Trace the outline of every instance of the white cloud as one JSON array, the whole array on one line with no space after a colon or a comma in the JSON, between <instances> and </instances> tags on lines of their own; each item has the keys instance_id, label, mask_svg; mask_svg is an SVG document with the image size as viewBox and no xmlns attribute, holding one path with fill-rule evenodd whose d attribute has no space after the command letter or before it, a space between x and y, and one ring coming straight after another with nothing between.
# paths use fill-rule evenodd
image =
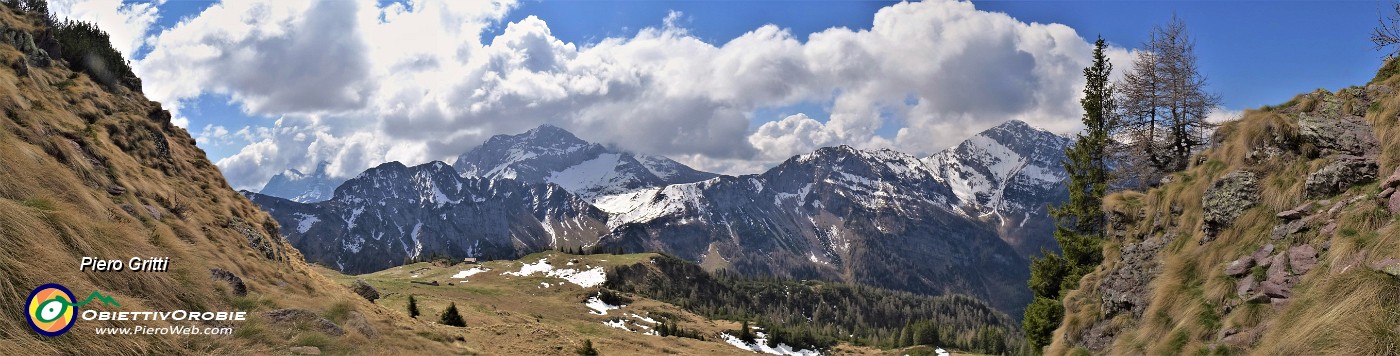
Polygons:
<instances>
[{"instance_id":1,"label":"white cloud","mask_svg":"<svg viewBox=\"0 0 1400 356\"><path fill-rule=\"evenodd\" d=\"M1240 119L1243 114L1243 110L1232 110L1221 106L1217 106L1210 111L1206 116L1205 121L1213 124L1217 124Z\"/></svg>"},{"instance_id":2,"label":"white cloud","mask_svg":"<svg viewBox=\"0 0 1400 356\"><path fill-rule=\"evenodd\" d=\"M153 37L151 54L135 65L149 95L178 111L179 102L210 93L227 95L249 112L282 118L275 124L245 131L251 145L217 163L236 187L255 187L285 168L304 168L320 160L332 161L331 174L345 176L390 159L412 164L450 159L494 134L517 133L546 122L564 127L584 138L645 153L667 155L698 168L730 173L756 172L777 161L826 145L849 144L865 148L888 147L925 155L1011 118L1061 132L1077 131L1081 70L1088 62L1091 45L1065 25L1024 23L1003 14L977 11L971 3L946 1L894 4L877 12L871 30L830 29L802 38L775 26L763 26L721 44L704 43L681 26L694 19L675 11L631 38L607 38L592 44L567 43L554 36L546 22L533 16L507 24L495 39L481 36L513 7L513 3L413 1L382 6L371 0L262 1L222 2ZM829 108L829 120L819 122L805 114L788 116L749 130L754 111L815 102ZM1113 50L1114 58L1126 57L1126 51ZM878 135L891 127L895 137Z\"/></svg>"}]
</instances>

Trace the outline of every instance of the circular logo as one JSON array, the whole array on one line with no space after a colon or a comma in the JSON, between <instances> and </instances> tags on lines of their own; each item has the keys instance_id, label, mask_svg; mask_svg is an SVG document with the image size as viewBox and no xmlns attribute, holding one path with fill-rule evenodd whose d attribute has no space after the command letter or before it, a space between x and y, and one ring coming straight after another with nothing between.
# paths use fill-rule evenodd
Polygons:
<instances>
[{"instance_id":1,"label":"circular logo","mask_svg":"<svg viewBox=\"0 0 1400 356\"><path fill-rule=\"evenodd\" d=\"M51 337L58 336L65 333L73 326L77 313L77 307L73 305L75 301L75 297L70 290L61 285L50 283L38 287L32 291L27 301L26 308L29 324L37 332L42 335Z\"/></svg>"}]
</instances>

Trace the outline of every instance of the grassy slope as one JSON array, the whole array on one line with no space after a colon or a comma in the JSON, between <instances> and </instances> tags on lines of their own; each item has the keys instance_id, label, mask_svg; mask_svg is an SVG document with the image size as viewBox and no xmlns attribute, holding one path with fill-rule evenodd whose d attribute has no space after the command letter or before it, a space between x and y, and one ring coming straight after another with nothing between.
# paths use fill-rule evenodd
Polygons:
<instances>
[{"instance_id":1,"label":"grassy slope","mask_svg":"<svg viewBox=\"0 0 1400 356\"><path fill-rule=\"evenodd\" d=\"M320 345L333 352L378 353L393 350L415 350L427 353L458 353L470 351L459 343L431 341L454 332L438 326L401 323L405 318L383 310L350 293L348 289L312 271L295 250L277 238L273 220L232 190L185 130L147 118L158 105L131 91L106 92L84 75L74 73L62 66L31 68L28 76L19 76L10 66L23 55L6 43L0 49L0 183L0 313L0 354L116 354L185 352L260 353L276 352L297 344ZM101 337L94 335L93 326L161 326L154 322L78 322L71 332L51 339L31 332L24 319L23 302L33 287L50 282L62 283L80 297L96 290L111 295L123 306L118 310L253 310L251 322L236 325L236 336L171 336ZM331 307L362 312L380 334L374 341L352 331L343 337L330 337L298 328L268 325L259 312L286 307L304 308L324 314ZM126 260L134 256L170 256L172 270L168 273L78 272L78 263L82 255ZM242 277L250 292L248 297L233 297L226 284L211 280L209 269L218 267ZM9 27L37 32L36 21L0 6L0 19ZM250 244L248 236L232 226L238 226L269 243L276 255L270 260ZM163 135L168 143L168 157L157 145L152 133ZM126 189L118 196L107 193L111 185ZM147 213L146 205L161 215Z\"/></svg>"},{"instance_id":2,"label":"grassy slope","mask_svg":"<svg viewBox=\"0 0 1400 356\"><path fill-rule=\"evenodd\" d=\"M1320 254L1318 266L1302 277L1288 305L1244 304L1223 315L1221 305L1234 297L1234 280L1223 274L1225 264L1269 242L1270 229L1278 223L1273 214L1302 204L1305 175L1327 163L1326 157L1311 160L1291 158L1249 163L1244 154L1278 135L1288 137L1298 132L1296 112L1316 112L1326 105L1323 98L1330 96L1345 109L1364 103L1345 92L1304 94L1280 107L1248 111L1241 120L1222 126L1223 144L1204 153L1207 161L1176 175L1173 182L1144 192L1123 192L1105 198L1105 209L1136 217L1141 208L1145 217L1128 228L1128 241L1111 240L1105 246L1106 263L1081 281L1080 288L1065 297L1066 319L1056 332L1048 354L1079 353L1077 335L1101 319L1100 296L1094 291L1103 279L1119 262L1119 247L1143 239L1153 227L1153 216L1166 216L1177 238L1160 253L1161 272L1149 286L1154 291L1141 321L1122 314L1108 324L1120 332L1105 352L1111 354L1394 354L1400 341L1400 332L1393 327L1400 318L1400 280L1365 267L1347 268L1352 260L1371 261L1400 255L1400 237L1395 218L1371 198L1351 205L1338 215L1339 233L1323 237L1315 228L1291 240L1275 241L1276 245L1331 242L1331 250ZM1240 168L1260 174L1261 203L1241 216L1214 241L1201 245L1201 196L1216 178ZM1400 112L1399 78L1381 74L1370 88L1351 89L1365 91L1372 100L1365 113L1381 143L1380 179L1390 175L1400 162L1400 129L1395 121ZM1218 342L1218 331L1230 328L1261 331L1255 343L1234 347ZM1373 197L1379 192L1375 183L1355 187L1331 200L1363 194ZM1172 204L1182 207L1181 214L1171 214Z\"/></svg>"},{"instance_id":3,"label":"grassy slope","mask_svg":"<svg viewBox=\"0 0 1400 356\"><path fill-rule=\"evenodd\" d=\"M587 266L608 268L616 266L646 263L654 254L610 255L606 254L578 256L553 252L544 252L524 257L517 261L489 261L476 265L441 266L430 263L416 263L358 276L348 276L327 268L316 267L318 271L343 285L362 278L377 288L383 297L376 302L381 307L406 317L408 296L413 294L422 315L408 324L431 325L450 303L455 303L469 325L459 333L472 350L487 354L551 354L570 353L587 339L603 354L753 355L719 340L719 333L740 328L737 321L707 319L672 305L632 295L633 302L604 316L591 314L583 301L598 293L599 287L585 288L540 273L523 277L503 275L504 272L518 272L524 264L546 259L556 268L582 270ZM602 325L604 321L633 314L660 319L664 315L675 315L681 328L698 331L707 341L686 338L650 336ZM841 345L831 350L831 354L904 354L906 350L887 350ZM489 270L463 279L450 278L456 273L480 266ZM410 283L438 281L439 286ZM646 331L636 326L641 322L627 325L634 330Z\"/></svg>"}]
</instances>

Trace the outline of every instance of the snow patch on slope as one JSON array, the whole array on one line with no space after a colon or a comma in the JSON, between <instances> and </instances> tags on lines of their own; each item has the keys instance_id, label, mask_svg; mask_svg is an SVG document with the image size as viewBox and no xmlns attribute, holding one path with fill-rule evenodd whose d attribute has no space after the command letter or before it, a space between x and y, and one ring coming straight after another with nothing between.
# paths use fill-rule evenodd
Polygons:
<instances>
[{"instance_id":1,"label":"snow patch on slope","mask_svg":"<svg viewBox=\"0 0 1400 356\"><path fill-rule=\"evenodd\" d=\"M804 350L795 350L790 346L781 343L774 347L767 346L767 335L759 331L756 335L754 343L747 343L735 336L730 335L727 333L720 333L726 343L741 349L754 352L778 355L807 356L821 355L820 351L803 349Z\"/></svg>"}]
</instances>

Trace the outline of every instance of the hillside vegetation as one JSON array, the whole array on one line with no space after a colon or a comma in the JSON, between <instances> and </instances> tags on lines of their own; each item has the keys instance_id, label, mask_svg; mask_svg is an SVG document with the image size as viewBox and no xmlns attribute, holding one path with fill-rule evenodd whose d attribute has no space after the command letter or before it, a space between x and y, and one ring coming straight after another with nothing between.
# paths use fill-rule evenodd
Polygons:
<instances>
[{"instance_id":1,"label":"hillside vegetation","mask_svg":"<svg viewBox=\"0 0 1400 356\"><path fill-rule=\"evenodd\" d=\"M1110 227L1102 264L1065 297L1065 319L1055 332L1048 354L1339 354L1376 355L1400 353L1400 278L1400 231L1395 231L1400 200L1392 195L1400 177L1391 175L1400 165L1400 91L1400 77L1394 76L1398 64L1391 60L1367 86L1303 94L1282 105L1247 111L1240 120L1226 123L1214 134L1212 147L1194 157L1186 170L1170 175L1160 185L1145 191L1118 192L1103 200Z\"/></svg>"},{"instance_id":2,"label":"hillside vegetation","mask_svg":"<svg viewBox=\"0 0 1400 356\"><path fill-rule=\"evenodd\" d=\"M100 85L87 72L110 56L77 66L41 47L56 48L49 19L22 10L44 2L30 0L21 5L0 4L0 134L0 302L0 354L65 354L282 353L294 346L313 346L338 353L381 353L403 351L438 354L471 352L447 327L410 321L376 306L312 270L280 236L278 224L233 190L185 130L171 125L170 114L126 85ZM249 311L249 321L239 323L181 322L180 326L233 326L233 336L98 336L95 327L159 327L172 324L150 321L78 321L69 333L50 338L32 332L24 317L24 302L33 288L46 283L60 283L81 296L97 290L119 302L120 308L93 304L84 308L109 311ZM135 257L170 257L169 272L79 272L79 262L83 256L125 260ZM307 323L278 323L268 312L285 309L297 310L337 325L334 329L313 327ZM75 58L84 58L96 41L62 48ZM68 33L89 40L95 28L84 28L89 34ZM100 47L110 49L103 35Z\"/></svg>"}]
</instances>

